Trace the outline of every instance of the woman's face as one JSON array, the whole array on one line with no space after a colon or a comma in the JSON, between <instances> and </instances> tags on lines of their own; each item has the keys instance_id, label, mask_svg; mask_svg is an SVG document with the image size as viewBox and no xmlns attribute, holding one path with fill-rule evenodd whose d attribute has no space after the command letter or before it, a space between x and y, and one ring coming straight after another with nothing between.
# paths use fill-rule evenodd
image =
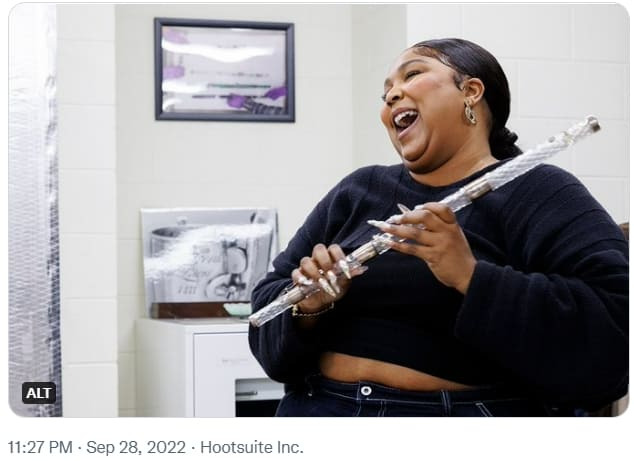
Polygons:
<instances>
[{"instance_id":1,"label":"woman's face","mask_svg":"<svg viewBox=\"0 0 634 461\"><path fill-rule=\"evenodd\" d=\"M411 49L407 49L396 61L385 80L384 92L385 102L381 110L381 119L387 130L392 142L407 168L414 173L428 173L443 165L461 146L465 142L463 114L465 95L456 85L454 79L455 71L435 58L420 55Z\"/></svg>"}]
</instances>

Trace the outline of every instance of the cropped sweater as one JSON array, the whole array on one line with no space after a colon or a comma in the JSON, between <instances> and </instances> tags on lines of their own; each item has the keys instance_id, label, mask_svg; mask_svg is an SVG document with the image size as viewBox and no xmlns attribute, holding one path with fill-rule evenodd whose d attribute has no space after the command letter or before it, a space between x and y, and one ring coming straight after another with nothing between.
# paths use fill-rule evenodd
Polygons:
<instances>
[{"instance_id":1,"label":"cropped sweater","mask_svg":"<svg viewBox=\"0 0 634 461\"><path fill-rule=\"evenodd\" d=\"M484 196L456 215L478 263L465 296L439 282L421 259L391 250L368 263L369 271L353 280L347 293L311 330L300 329L288 311L259 328L249 327L249 341L253 353L271 379L287 383L297 382L316 369L319 355L328 350L397 364L464 384L514 386L533 393L546 401L590 406L605 403L626 393L628 370L628 244L618 226L574 176L554 166L542 165L499 189ZM493 165L449 186L433 187L417 183L402 165L364 167L344 178L317 205L285 249L273 262L274 269L254 288L252 302L255 311L265 306L292 282L290 274L317 243L338 243L346 254L368 241L377 231L365 222L369 219L386 219L397 212L397 202L410 206L440 200L498 165Z\"/></svg>"}]
</instances>

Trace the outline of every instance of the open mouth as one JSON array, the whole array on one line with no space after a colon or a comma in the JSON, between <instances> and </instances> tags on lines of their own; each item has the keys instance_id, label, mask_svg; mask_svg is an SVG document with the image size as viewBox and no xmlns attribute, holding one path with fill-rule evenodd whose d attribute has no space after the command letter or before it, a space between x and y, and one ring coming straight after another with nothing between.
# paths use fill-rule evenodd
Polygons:
<instances>
[{"instance_id":1,"label":"open mouth","mask_svg":"<svg viewBox=\"0 0 634 461\"><path fill-rule=\"evenodd\" d=\"M404 131L408 128L415 123L419 116L418 112L414 110L408 110L401 112L394 117L393 118L393 123L396 129L399 134Z\"/></svg>"}]
</instances>

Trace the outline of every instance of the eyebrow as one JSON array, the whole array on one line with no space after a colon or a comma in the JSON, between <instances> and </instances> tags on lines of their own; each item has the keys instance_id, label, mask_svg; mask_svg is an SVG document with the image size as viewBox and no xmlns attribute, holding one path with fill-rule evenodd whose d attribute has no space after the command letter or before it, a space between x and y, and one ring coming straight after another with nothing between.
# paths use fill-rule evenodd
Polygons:
<instances>
[{"instance_id":1,"label":"eyebrow","mask_svg":"<svg viewBox=\"0 0 634 461\"><path fill-rule=\"evenodd\" d=\"M401 71L410 64L416 62L420 62L425 63L429 62L426 59L422 58L415 58L404 62L397 67L396 72L400 72ZM384 87L387 86L393 82L390 78L386 78L384 82Z\"/></svg>"}]
</instances>

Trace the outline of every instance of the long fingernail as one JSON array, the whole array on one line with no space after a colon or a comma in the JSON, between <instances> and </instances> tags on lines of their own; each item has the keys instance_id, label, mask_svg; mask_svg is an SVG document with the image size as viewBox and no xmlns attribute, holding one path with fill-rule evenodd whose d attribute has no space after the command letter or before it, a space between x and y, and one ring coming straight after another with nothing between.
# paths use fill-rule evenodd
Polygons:
<instances>
[{"instance_id":1,"label":"long fingernail","mask_svg":"<svg viewBox=\"0 0 634 461\"><path fill-rule=\"evenodd\" d=\"M333 271L329 270L326 274L330 283L331 286L338 295L341 291L341 290L337 282L337 277Z\"/></svg>"},{"instance_id":2,"label":"long fingernail","mask_svg":"<svg viewBox=\"0 0 634 461\"><path fill-rule=\"evenodd\" d=\"M368 220L367 223L382 230L384 230L389 229L390 225L387 222L383 221L372 220Z\"/></svg>"},{"instance_id":3,"label":"long fingernail","mask_svg":"<svg viewBox=\"0 0 634 461\"><path fill-rule=\"evenodd\" d=\"M324 278L321 278L317 280L323 290L332 297L336 297L336 293L335 292L329 284Z\"/></svg>"},{"instance_id":4,"label":"long fingernail","mask_svg":"<svg viewBox=\"0 0 634 461\"><path fill-rule=\"evenodd\" d=\"M411 211L408 207L400 203L397 203L397 206L402 213L406 213Z\"/></svg>"},{"instance_id":5,"label":"long fingernail","mask_svg":"<svg viewBox=\"0 0 634 461\"><path fill-rule=\"evenodd\" d=\"M392 215L394 216L390 216L386 221L387 223L392 224L400 224L402 220L403 216L404 215Z\"/></svg>"},{"instance_id":6,"label":"long fingernail","mask_svg":"<svg viewBox=\"0 0 634 461\"><path fill-rule=\"evenodd\" d=\"M338 266L344 274L348 280L352 278L350 267L345 259L340 259L337 263Z\"/></svg>"},{"instance_id":7,"label":"long fingernail","mask_svg":"<svg viewBox=\"0 0 634 461\"><path fill-rule=\"evenodd\" d=\"M298 283L305 286L309 286L313 284L313 280L309 279L304 276L300 276L298 279Z\"/></svg>"}]
</instances>

